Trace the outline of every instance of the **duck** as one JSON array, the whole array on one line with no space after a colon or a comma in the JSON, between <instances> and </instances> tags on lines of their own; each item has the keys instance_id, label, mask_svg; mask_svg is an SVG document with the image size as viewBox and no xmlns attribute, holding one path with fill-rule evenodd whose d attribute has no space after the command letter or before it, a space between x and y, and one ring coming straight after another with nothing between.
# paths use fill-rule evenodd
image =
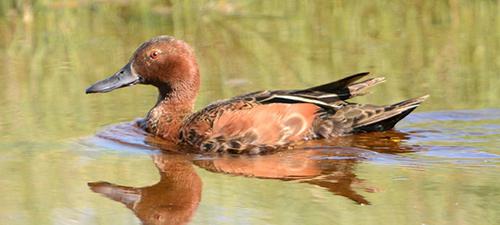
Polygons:
<instances>
[{"instance_id":1,"label":"duck","mask_svg":"<svg viewBox=\"0 0 500 225\"><path fill-rule=\"evenodd\" d=\"M190 152L201 153L260 154L279 149L288 149L310 140L327 139L368 132L389 130L394 128L395 124L417 108L428 96L427 95L402 101L398 103L380 106L376 105L353 103L348 100L354 97L366 94L368 89L385 81L384 77L378 77L365 79L369 72L358 73L329 83L303 89L287 90L262 90L215 102L195 112L194 104L200 88L200 73L193 47L184 41L165 34L146 41L137 48L125 66L108 78L96 82L86 89L86 93L103 93L138 84L151 85L158 89L158 97L156 102L143 119L138 121L137 125L152 135L184 147Z\"/></svg>"}]
</instances>

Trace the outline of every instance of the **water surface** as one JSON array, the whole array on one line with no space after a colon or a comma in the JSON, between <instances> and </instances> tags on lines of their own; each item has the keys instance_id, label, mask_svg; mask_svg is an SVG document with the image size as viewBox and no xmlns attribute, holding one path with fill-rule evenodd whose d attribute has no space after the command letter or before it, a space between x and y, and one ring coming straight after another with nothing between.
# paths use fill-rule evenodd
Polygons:
<instances>
[{"instance_id":1,"label":"water surface","mask_svg":"<svg viewBox=\"0 0 500 225\"><path fill-rule=\"evenodd\" d=\"M143 223L238 224L500 224L500 169L500 88L500 29L498 19L500 5L495 1L409 1L402 3L381 0L360 2L342 1L199 1L190 3L173 1L42 1L1 1L0 6L0 147L0 224L138 224ZM189 155L178 153L181 149L166 145L135 127L133 121L144 115L156 99L155 89L143 86L132 87L103 95L85 96L84 91L88 85L113 73L123 65L136 47L143 41L159 34L169 34L188 41L196 50L203 79L201 92L195 107L200 108L213 101L256 90L306 87L363 71L386 77L387 82L355 101L386 104L425 94L432 95L419 109L398 125L396 130L314 142L295 150L268 155L248 157Z\"/></svg>"}]
</instances>

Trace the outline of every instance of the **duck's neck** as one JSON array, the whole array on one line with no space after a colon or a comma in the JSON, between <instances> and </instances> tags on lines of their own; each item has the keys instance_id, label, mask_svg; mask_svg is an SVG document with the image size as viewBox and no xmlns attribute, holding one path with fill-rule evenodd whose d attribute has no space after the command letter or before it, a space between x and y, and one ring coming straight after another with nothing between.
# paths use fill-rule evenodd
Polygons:
<instances>
[{"instance_id":1,"label":"duck's neck","mask_svg":"<svg viewBox=\"0 0 500 225\"><path fill-rule=\"evenodd\" d=\"M174 91L167 93L165 93L161 90L156 104L147 114L145 122L145 128L148 132L166 139L174 140L178 137L178 133L184 119L192 113L196 94L192 92L189 96L186 92L177 93L180 91Z\"/></svg>"},{"instance_id":2,"label":"duck's neck","mask_svg":"<svg viewBox=\"0 0 500 225\"><path fill-rule=\"evenodd\" d=\"M193 111L195 101L199 88L199 80L198 71L196 70L194 76L185 76L191 78L178 83L173 87L168 85L160 86L158 87L159 93L158 99L155 105L148 113L145 122L145 129L150 133L168 140L175 141L178 137L180 128L183 122Z\"/></svg>"}]
</instances>

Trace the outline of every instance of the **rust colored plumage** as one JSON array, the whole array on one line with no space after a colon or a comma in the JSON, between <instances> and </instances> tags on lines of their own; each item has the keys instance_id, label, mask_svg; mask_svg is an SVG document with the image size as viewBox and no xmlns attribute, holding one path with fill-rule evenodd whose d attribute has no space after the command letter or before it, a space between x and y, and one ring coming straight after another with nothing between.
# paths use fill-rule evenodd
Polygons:
<instances>
[{"instance_id":1,"label":"rust colored plumage","mask_svg":"<svg viewBox=\"0 0 500 225\"><path fill-rule=\"evenodd\" d=\"M353 97L365 94L368 89L386 80L380 77L361 80L368 72L352 75L340 80L302 90L280 90L255 92L214 103L192 114L193 105L199 88L200 83L198 68L192 49L184 42L167 36L159 36L141 45L136 51L128 64L112 77L97 83L87 89L87 93L104 92L138 83L156 86L160 92L157 103L140 124L148 132L183 145L190 146L193 152L213 152L246 153L255 154L278 148L289 147L299 142L314 139L328 138L362 132L381 131L393 128L395 124L416 108L427 96L412 99L390 105L380 106L352 103L345 101Z\"/></svg>"}]
</instances>

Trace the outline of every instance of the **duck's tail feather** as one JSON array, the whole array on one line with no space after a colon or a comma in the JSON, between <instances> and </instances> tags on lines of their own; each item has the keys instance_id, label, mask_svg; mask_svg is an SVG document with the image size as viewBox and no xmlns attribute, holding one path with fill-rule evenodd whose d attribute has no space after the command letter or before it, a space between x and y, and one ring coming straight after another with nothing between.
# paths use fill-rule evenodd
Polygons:
<instances>
[{"instance_id":1,"label":"duck's tail feather","mask_svg":"<svg viewBox=\"0 0 500 225\"><path fill-rule=\"evenodd\" d=\"M375 77L377 78L372 78L367 80L352 84L348 86L350 97L359 96L363 95L368 93L367 90L372 87L378 84L385 82L385 78L383 77Z\"/></svg>"},{"instance_id":2,"label":"duck's tail feather","mask_svg":"<svg viewBox=\"0 0 500 225\"><path fill-rule=\"evenodd\" d=\"M365 80L360 82L354 83L355 82L363 77L367 76L370 72L364 72L353 75L347 77L340 80L317 86L306 89L291 92L290 94L323 102L329 104L341 100L346 100L353 97L362 95L367 93L366 91L367 89L385 81L385 78L381 77L373 78Z\"/></svg>"},{"instance_id":3,"label":"duck's tail feather","mask_svg":"<svg viewBox=\"0 0 500 225\"><path fill-rule=\"evenodd\" d=\"M332 91L337 91L345 88L350 84L368 75L370 73L368 72L364 72L352 75L351 75L342 79L325 84L309 88L299 91L297 92L319 92L332 93Z\"/></svg>"},{"instance_id":4,"label":"duck's tail feather","mask_svg":"<svg viewBox=\"0 0 500 225\"><path fill-rule=\"evenodd\" d=\"M349 76L340 80L302 90L282 90L267 92L252 93L251 96L254 96L258 102L266 104L269 103L309 103L317 105L324 108L338 110L340 105L346 104L344 101L353 97L362 95L367 93L367 89L385 81L385 78L381 77L373 78L358 82L355 82L370 73L368 72L364 72ZM249 95L244 96L248 97Z\"/></svg>"},{"instance_id":5,"label":"duck's tail feather","mask_svg":"<svg viewBox=\"0 0 500 225\"><path fill-rule=\"evenodd\" d=\"M409 114L425 100L430 96L428 95L423 96L407 100L394 104L386 106L382 106L373 110L376 113L369 113L364 117L359 119L354 126L353 133L365 132L376 131L382 131L392 129L395 125L398 122Z\"/></svg>"}]
</instances>

